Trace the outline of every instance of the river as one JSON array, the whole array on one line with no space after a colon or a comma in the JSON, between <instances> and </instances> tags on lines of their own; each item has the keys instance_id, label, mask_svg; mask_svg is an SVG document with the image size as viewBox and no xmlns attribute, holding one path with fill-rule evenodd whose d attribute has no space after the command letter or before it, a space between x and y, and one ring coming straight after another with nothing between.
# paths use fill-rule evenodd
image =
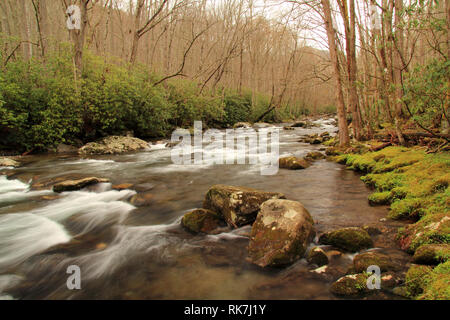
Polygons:
<instances>
[{"instance_id":1,"label":"river","mask_svg":"<svg viewBox=\"0 0 450 320\"><path fill-rule=\"evenodd\" d=\"M249 226L215 235L191 235L180 226L181 217L190 210L200 207L207 190L214 184L240 185L268 191L281 192L289 199L299 201L308 209L315 221L318 233L346 226L376 225L384 230L383 235L374 238L376 249L385 252L402 263L407 261L407 256L397 248L391 236L402 223L382 219L386 216L387 207L369 207L367 199L370 192L359 179L360 175L328 160L315 161L308 169L295 171L280 169L277 175L261 176L258 166L246 165L183 166L172 164L169 150L162 144L152 146L149 151L124 155L81 157L77 156L43 155L28 157L25 166L16 169L8 168L1 170L0 181L0 297L4 299L338 299L329 292L329 286L351 266L353 254L344 254L330 262L329 273L315 270L302 259L287 268L263 269L246 262ZM335 132L331 119L322 119L314 122L320 126L308 129L280 130L280 156L294 155L300 157L324 147L298 142L302 135L326 131ZM46 187L49 182L88 176L107 178L111 181L78 191L56 194ZM67 290L67 267L71 265L78 265L81 271L81 290ZM145 206L135 207L127 201L137 193L147 193L149 199ZM129 183L134 186L122 191L112 190L111 185ZM389 299L393 296L382 294L373 297L380 299Z\"/></svg>"}]
</instances>

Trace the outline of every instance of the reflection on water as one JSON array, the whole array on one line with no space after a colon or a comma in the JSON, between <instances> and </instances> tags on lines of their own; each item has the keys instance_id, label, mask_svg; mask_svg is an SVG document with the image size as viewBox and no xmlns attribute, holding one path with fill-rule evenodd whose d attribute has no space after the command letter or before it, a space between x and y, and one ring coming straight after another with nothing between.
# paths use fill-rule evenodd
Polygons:
<instances>
[{"instance_id":1,"label":"reflection on water","mask_svg":"<svg viewBox=\"0 0 450 320\"><path fill-rule=\"evenodd\" d=\"M316 220L316 231L323 232L337 227L376 224L386 215L386 209L369 207L367 203L368 191L357 175L337 164L323 160L316 162L306 170L295 171L283 170L272 176L261 176L259 166L243 165L184 166L171 164L170 151L161 144L152 147L148 152L116 156L73 157L47 156L32 157L31 162L22 168L4 171L10 178L0 176L0 298L95 299L334 299L328 289L330 284L346 271L351 264L351 256L345 255L332 259L327 272L315 271L303 259L288 268L263 270L246 262L249 226L217 235L193 235L180 228L180 218L189 210L201 206L205 194L212 184L241 185L269 191L282 192L290 199L302 202ZM325 131L335 131L334 127L321 120L321 128L280 131L280 155L302 156L321 147L297 142L302 135ZM87 176L94 176L111 179L111 184L102 184L79 191L57 195L49 190L49 182ZM69 265L77 265L81 267L82 291L69 291L66 287L66 270ZM127 202L135 193L151 193L151 200L146 206L136 207ZM113 191L110 186L130 182L133 190ZM400 260L405 257L398 253Z\"/></svg>"}]
</instances>

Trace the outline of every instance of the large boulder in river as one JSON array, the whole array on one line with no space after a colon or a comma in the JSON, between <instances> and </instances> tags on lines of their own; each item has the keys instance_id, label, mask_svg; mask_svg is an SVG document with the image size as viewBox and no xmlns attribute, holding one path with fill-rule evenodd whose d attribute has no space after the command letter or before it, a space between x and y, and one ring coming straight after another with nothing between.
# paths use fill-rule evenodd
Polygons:
<instances>
[{"instance_id":1,"label":"large boulder in river","mask_svg":"<svg viewBox=\"0 0 450 320\"><path fill-rule=\"evenodd\" d=\"M53 186L53 191L59 193L67 191L74 191L82 189L88 186L100 183L106 183L110 181L107 179L98 178L94 177L89 177L84 179L76 180L69 180L58 183Z\"/></svg>"},{"instance_id":2,"label":"large boulder in river","mask_svg":"<svg viewBox=\"0 0 450 320\"><path fill-rule=\"evenodd\" d=\"M275 199L286 198L282 193L272 192L267 192L250 188L244 187L221 185L214 185L208 190L203 203L203 208L208 209L221 215L230 226L237 227L251 223L255 220L262 203L270 199Z\"/></svg>"},{"instance_id":3,"label":"large boulder in river","mask_svg":"<svg viewBox=\"0 0 450 320\"><path fill-rule=\"evenodd\" d=\"M19 167L20 165L20 163L14 160L7 158L0 158L0 167L4 166L5 167Z\"/></svg>"},{"instance_id":4,"label":"large boulder in river","mask_svg":"<svg viewBox=\"0 0 450 320\"><path fill-rule=\"evenodd\" d=\"M301 258L305 254L307 246L312 240L315 234L314 226L314 222L308 211L299 202L280 199L275 199L264 202L256 220L252 227L251 237L248 249L249 251L249 261L262 267L271 266L280 266L289 264Z\"/></svg>"},{"instance_id":5,"label":"large boulder in river","mask_svg":"<svg viewBox=\"0 0 450 320\"><path fill-rule=\"evenodd\" d=\"M349 227L336 230L322 234L319 238L319 243L327 245L331 245L336 247L347 251L354 252L373 247L373 242L370 236L364 229L356 227Z\"/></svg>"},{"instance_id":6,"label":"large boulder in river","mask_svg":"<svg viewBox=\"0 0 450 320\"><path fill-rule=\"evenodd\" d=\"M132 137L118 136L109 136L97 142L92 142L87 144L79 149L78 152L80 154L117 154L129 152L133 152L149 148L149 144L147 142L137 138Z\"/></svg>"},{"instance_id":7,"label":"large boulder in river","mask_svg":"<svg viewBox=\"0 0 450 320\"><path fill-rule=\"evenodd\" d=\"M354 296L362 294L368 291L367 284L368 274L358 273L360 274L353 274L344 276L340 278L331 285L330 290L333 294L340 296Z\"/></svg>"},{"instance_id":8,"label":"large boulder in river","mask_svg":"<svg viewBox=\"0 0 450 320\"><path fill-rule=\"evenodd\" d=\"M295 170L304 169L308 168L310 166L309 162L303 159L292 156L290 157L279 158L279 167L283 169Z\"/></svg>"},{"instance_id":9,"label":"large boulder in river","mask_svg":"<svg viewBox=\"0 0 450 320\"><path fill-rule=\"evenodd\" d=\"M196 209L184 215L181 222L183 227L190 231L194 233L204 233L208 234L212 233L217 229L225 225L225 223L218 214L210 210L204 209Z\"/></svg>"}]
</instances>

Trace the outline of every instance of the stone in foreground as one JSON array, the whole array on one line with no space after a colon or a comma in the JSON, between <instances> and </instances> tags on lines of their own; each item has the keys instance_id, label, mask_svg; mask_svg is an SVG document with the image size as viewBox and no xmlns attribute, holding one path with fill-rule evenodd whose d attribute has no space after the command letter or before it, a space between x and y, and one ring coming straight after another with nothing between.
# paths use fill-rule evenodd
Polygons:
<instances>
[{"instance_id":1,"label":"stone in foreground","mask_svg":"<svg viewBox=\"0 0 450 320\"><path fill-rule=\"evenodd\" d=\"M309 213L300 202L286 200L276 199L267 201L262 204L260 212L252 228L251 236L249 246L249 261L262 267L271 266L281 266L290 264L304 256L307 246L315 235L314 222Z\"/></svg>"},{"instance_id":2,"label":"stone in foreground","mask_svg":"<svg viewBox=\"0 0 450 320\"><path fill-rule=\"evenodd\" d=\"M367 284L367 280L368 276L365 274L358 273L360 274L353 274L344 276L340 278L335 282L331 285L330 290L333 294L341 296L355 296L364 293L368 291Z\"/></svg>"},{"instance_id":3,"label":"stone in foreground","mask_svg":"<svg viewBox=\"0 0 450 320\"><path fill-rule=\"evenodd\" d=\"M57 193L59 193L67 191L74 191L82 189L88 186L100 183L106 183L110 181L107 179L98 178L94 177L89 177L84 179L76 180L70 180L55 184L53 187L53 191Z\"/></svg>"},{"instance_id":4,"label":"stone in foreground","mask_svg":"<svg viewBox=\"0 0 450 320\"><path fill-rule=\"evenodd\" d=\"M184 215L181 222L183 226L190 231L194 233L204 233L208 234L213 233L213 231L220 227L221 227L226 223L221 219L219 215L212 211L205 209L196 209Z\"/></svg>"},{"instance_id":5,"label":"stone in foreground","mask_svg":"<svg viewBox=\"0 0 450 320\"><path fill-rule=\"evenodd\" d=\"M262 203L270 199L283 199L286 197L281 193L271 192L267 192L250 188L234 186L220 185L215 185L210 188L205 197L203 204L203 208L217 213L224 218L228 225L236 228L250 223L254 222L258 213Z\"/></svg>"},{"instance_id":6,"label":"stone in foreground","mask_svg":"<svg viewBox=\"0 0 450 320\"><path fill-rule=\"evenodd\" d=\"M320 244L330 245L347 251L354 252L373 247L373 242L369 234L364 230L360 228L356 227L350 227L348 228L344 228L325 233L320 236L319 241Z\"/></svg>"},{"instance_id":7,"label":"stone in foreground","mask_svg":"<svg viewBox=\"0 0 450 320\"><path fill-rule=\"evenodd\" d=\"M304 169L308 168L310 165L306 160L292 156L290 157L280 158L279 161L279 167L283 169L295 170Z\"/></svg>"},{"instance_id":8,"label":"stone in foreground","mask_svg":"<svg viewBox=\"0 0 450 320\"><path fill-rule=\"evenodd\" d=\"M308 254L307 259L308 263L312 264L316 264L319 268L320 267L329 263L329 260L325 252L319 247L313 247Z\"/></svg>"},{"instance_id":9,"label":"stone in foreground","mask_svg":"<svg viewBox=\"0 0 450 320\"><path fill-rule=\"evenodd\" d=\"M103 139L97 142L92 142L87 144L79 149L78 152L80 154L118 154L137 151L147 149L149 146L147 142L137 138L132 137L116 136L111 136Z\"/></svg>"}]
</instances>

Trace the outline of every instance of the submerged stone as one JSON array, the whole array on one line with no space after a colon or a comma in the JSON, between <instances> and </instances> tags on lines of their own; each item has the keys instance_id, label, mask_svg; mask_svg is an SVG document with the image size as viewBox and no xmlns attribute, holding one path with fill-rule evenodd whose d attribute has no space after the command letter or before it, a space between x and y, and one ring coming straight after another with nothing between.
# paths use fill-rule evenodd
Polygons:
<instances>
[{"instance_id":1,"label":"submerged stone","mask_svg":"<svg viewBox=\"0 0 450 320\"><path fill-rule=\"evenodd\" d=\"M312 240L315 234L314 226L314 222L308 211L299 202L279 199L265 201L262 205L260 212L252 228L251 236L249 246L249 261L262 267L287 265L301 258L305 254L307 246Z\"/></svg>"},{"instance_id":2,"label":"submerged stone","mask_svg":"<svg viewBox=\"0 0 450 320\"><path fill-rule=\"evenodd\" d=\"M208 190L203 203L203 208L217 213L224 218L228 225L236 228L237 227L254 222L259 211L261 204L270 199L275 199L286 198L282 193L274 192L268 192L245 187L221 185L214 185Z\"/></svg>"},{"instance_id":3,"label":"submerged stone","mask_svg":"<svg viewBox=\"0 0 450 320\"><path fill-rule=\"evenodd\" d=\"M354 227L350 227L348 228L344 228L322 234L319 239L319 243L328 245L332 245L336 247L347 251L354 252L373 247L373 242L369 234L364 230L360 228Z\"/></svg>"}]
</instances>

